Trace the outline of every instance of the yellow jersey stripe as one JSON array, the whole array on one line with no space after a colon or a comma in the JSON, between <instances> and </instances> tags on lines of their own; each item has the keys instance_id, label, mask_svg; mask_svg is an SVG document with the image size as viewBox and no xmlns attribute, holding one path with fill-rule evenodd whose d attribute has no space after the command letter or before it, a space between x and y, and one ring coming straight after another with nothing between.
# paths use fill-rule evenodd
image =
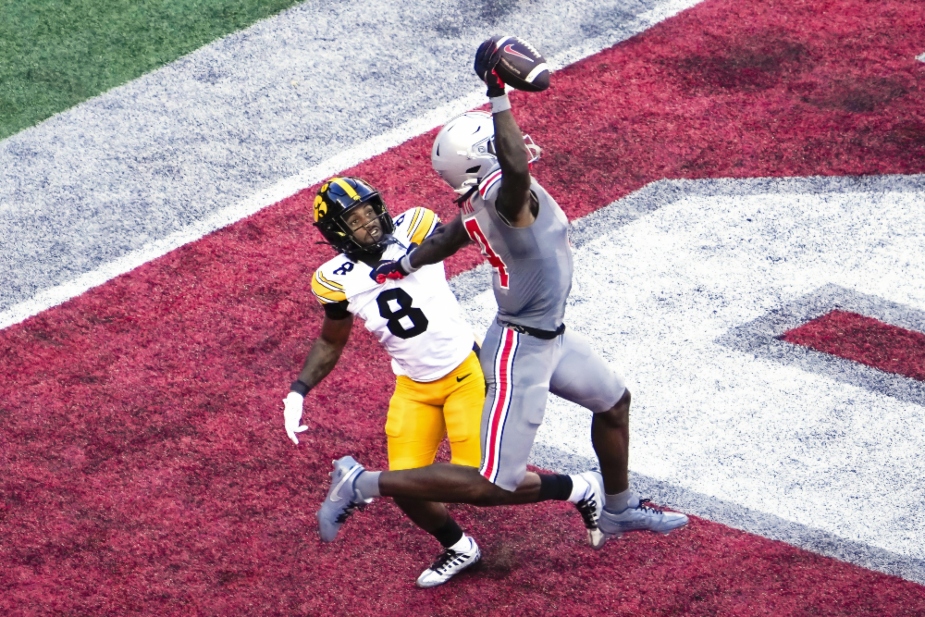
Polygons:
<instances>
[{"instance_id":1,"label":"yellow jersey stripe","mask_svg":"<svg viewBox=\"0 0 925 617\"><path fill-rule=\"evenodd\" d=\"M338 289L327 284L322 279L319 272L316 272L311 281L312 291L318 300L323 304L333 303L345 301L347 298L342 288Z\"/></svg>"},{"instance_id":2,"label":"yellow jersey stripe","mask_svg":"<svg viewBox=\"0 0 925 617\"><path fill-rule=\"evenodd\" d=\"M343 291L344 287L343 285L325 277L323 273L319 270L314 274L318 277L319 281L333 290L338 291Z\"/></svg>"},{"instance_id":3,"label":"yellow jersey stripe","mask_svg":"<svg viewBox=\"0 0 925 617\"><path fill-rule=\"evenodd\" d=\"M411 221L408 226L408 236L410 239L413 235L422 217L423 208L417 207L410 211L412 213L412 217Z\"/></svg>"},{"instance_id":4,"label":"yellow jersey stripe","mask_svg":"<svg viewBox=\"0 0 925 617\"><path fill-rule=\"evenodd\" d=\"M428 235L432 232L439 220L435 212L428 209L420 208L421 216L418 221L413 221L408 234L410 241L420 245Z\"/></svg>"},{"instance_id":5,"label":"yellow jersey stripe","mask_svg":"<svg viewBox=\"0 0 925 617\"><path fill-rule=\"evenodd\" d=\"M343 287L330 281L323 276L320 272L316 272L312 281L313 288L316 287L320 289L324 289L331 292L338 292L343 293L344 291Z\"/></svg>"}]
</instances>

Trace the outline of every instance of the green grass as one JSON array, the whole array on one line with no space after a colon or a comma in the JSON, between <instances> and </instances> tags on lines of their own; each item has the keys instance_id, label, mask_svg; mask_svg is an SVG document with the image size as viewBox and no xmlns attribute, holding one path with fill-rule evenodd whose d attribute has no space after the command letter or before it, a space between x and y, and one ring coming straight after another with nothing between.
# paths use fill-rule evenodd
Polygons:
<instances>
[{"instance_id":1,"label":"green grass","mask_svg":"<svg viewBox=\"0 0 925 617\"><path fill-rule=\"evenodd\" d=\"M297 4L301 0L0 0L0 140L78 103L159 67L214 40Z\"/></svg>"}]
</instances>

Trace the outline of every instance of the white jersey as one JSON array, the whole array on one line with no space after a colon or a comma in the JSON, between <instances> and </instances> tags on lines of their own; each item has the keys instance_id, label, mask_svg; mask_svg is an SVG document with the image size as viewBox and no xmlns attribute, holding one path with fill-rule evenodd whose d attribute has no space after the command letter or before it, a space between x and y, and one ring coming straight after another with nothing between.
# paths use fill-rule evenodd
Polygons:
<instances>
[{"instance_id":1,"label":"white jersey","mask_svg":"<svg viewBox=\"0 0 925 617\"><path fill-rule=\"evenodd\" d=\"M348 311L363 320L367 329L374 334L392 358L393 373L421 382L433 381L445 376L462 363L473 348L474 332L463 316L462 310L448 284L443 263L428 265L400 280L388 280L383 284L377 284L370 276L372 267L339 254L318 268L312 279L312 290L322 304L345 302ZM394 243L387 247L382 260L396 260L404 256L411 242L419 244L437 228L439 220L435 212L418 206L395 218Z\"/></svg>"}]
</instances>

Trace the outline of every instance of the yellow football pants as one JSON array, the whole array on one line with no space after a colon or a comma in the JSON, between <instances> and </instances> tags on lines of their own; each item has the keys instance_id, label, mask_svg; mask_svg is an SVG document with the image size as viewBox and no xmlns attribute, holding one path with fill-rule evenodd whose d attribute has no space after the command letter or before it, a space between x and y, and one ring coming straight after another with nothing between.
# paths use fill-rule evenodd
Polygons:
<instances>
[{"instance_id":1,"label":"yellow football pants","mask_svg":"<svg viewBox=\"0 0 925 617\"><path fill-rule=\"evenodd\" d=\"M444 437L448 437L451 453L451 462L455 464L478 467L481 461L480 430L482 410L485 396L485 383L479 360L473 352L453 371L441 379L431 382L416 382L405 376L397 377L395 390L390 401L385 431L387 436L389 464L391 470L413 469L433 463L438 448Z\"/></svg>"}]
</instances>

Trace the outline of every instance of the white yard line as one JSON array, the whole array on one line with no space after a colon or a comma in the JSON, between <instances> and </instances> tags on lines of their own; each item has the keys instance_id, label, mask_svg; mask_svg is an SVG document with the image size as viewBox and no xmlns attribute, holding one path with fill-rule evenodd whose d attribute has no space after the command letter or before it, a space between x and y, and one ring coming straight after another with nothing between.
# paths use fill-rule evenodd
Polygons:
<instances>
[{"instance_id":1,"label":"white yard line","mask_svg":"<svg viewBox=\"0 0 925 617\"><path fill-rule=\"evenodd\" d=\"M542 0L504 14L476 17L456 2L366 2L321 9L305 4L216 42L172 64L0 142L0 234L17 240L0 244L0 328L10 326L284 198L326 176L367 159L432 128L484 99L469 66L473 48L489 33L505 30L522 34L545 52L554 68L560 68L637 34L701 0L674 0L640 3Z\"/></svg>"}]
</instances>

